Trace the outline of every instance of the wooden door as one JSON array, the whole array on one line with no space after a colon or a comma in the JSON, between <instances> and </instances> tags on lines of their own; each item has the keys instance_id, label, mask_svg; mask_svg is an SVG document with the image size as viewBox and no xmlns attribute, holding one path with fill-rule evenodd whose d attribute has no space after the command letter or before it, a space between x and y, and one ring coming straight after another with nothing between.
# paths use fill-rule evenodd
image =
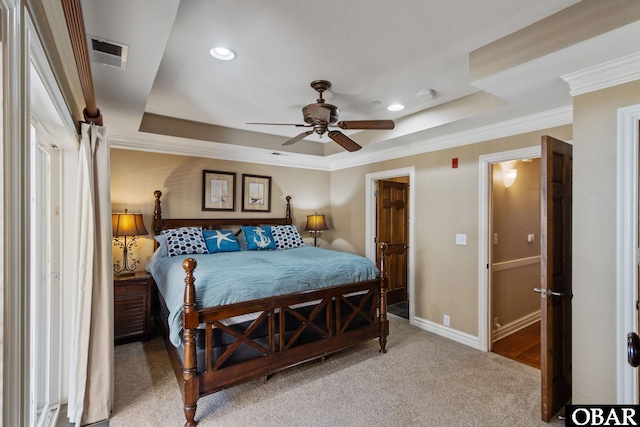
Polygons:
<instances>
[{"instance_id":1,"label":"wooden door","mask_svg":"<svg viewBox=\"0 0 640 427\"><path fill-rule=\"evenodd\" d=\"M541 257L542 261L541 288L535 290L541 292L541 409L542 419L546 422L567 403L571 396L571 311L572 289L572 246L571 242L572 216L572 145L548 136L542 136L541 176Z\"/></svg>"},{"instance_id":2,"label":"wooden door","mask_svg":"<svg viewBox=\"0 0 640 427\"><path fill-rule=\"evenodd\" d=\"M388 244L387 255L387 267L389 282L388 281L389 290L387 295L388 305L407 300L407 269L408 217L408 183L388 180L378 180L376 184L376 205L377 209L376 222L376 258L379 262L379 243L384 242Z\"/></svg>"}]
</instances>

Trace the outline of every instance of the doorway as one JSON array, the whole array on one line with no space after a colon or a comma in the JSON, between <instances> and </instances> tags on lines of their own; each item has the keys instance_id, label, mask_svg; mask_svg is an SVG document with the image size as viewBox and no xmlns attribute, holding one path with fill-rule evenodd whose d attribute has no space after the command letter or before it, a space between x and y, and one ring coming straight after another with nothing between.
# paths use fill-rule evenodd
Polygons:
<instances>
[{"instance_id":1,"label":"doorway","mask_svg":"<svg viewBox=\"0 0 640 427\"><path fill-rule=\"evenodd\" d=\"M571 347L571 243L572 145L548 136L542 136L541 146L480 157L479 293L479 340L483 350L488 352L491 347L490 319L491 307L491 260L493 236L489 234L492 215L489 202L491 189L489 177L492 163L517 159L541 157L540 211L541 285L533 290L541 295L541 416L547 423L570 397Z\"/></svg>"},{"instance_id":2,"label":"doorway","mask_svg":"<svg viewBox=\"0 0 640 427\"><path fill-rule=\"evenodd\" d=\"M496 353L533 367L540 368L540 296L531 290L540 286L541 275L540 236L540 158L529 158L491 164L491 181L490 202L491 216L489 233L491 237L489 287L491 295L491 350Z\"/></svg>"},{"instance_id":3,"label":"doorway","mask_svg":"<svg viewBox=\"0 0 640 427\"><path fill-rule=\"evenodd\" d=\"M406 286L404 290L406 294L406 301L398 301L398 313L408 318L410 323L413 322L414 312L414 287L413 248L411 243L414 239L414 208L411 202L414 198L414 179L415 171L413 167L366 174L366 232L365 237L366 257L376 263L378 242L377 230L378 206L376 192L378 180L404 183L406 191L406 204L408 208L407 233L407 243L404 249L404 272L406 279ZM393 307L389 312L393 312ZM400 307L404 303L404 307Z\"/></svg>"},{"instance_id":4,"label":"doorway","mask_svg":"<svg viewBox=\"0 0 640 427\"><path fill-rule=\"evenodd\" d=\"M492 315L491 298L492 294L491 289L492 258L493 248L493 234L490 233L492 224L491 199L492 165L504 162L512 162L525 159L539 159L541 155L541 146L536 146L479 156L479 232L478 236L479 242L479 272L478 281L479 285L478 296L478 327L479 349L483 351L491 351L493 334L494 319ZM500 235L497 240L500 241Z\"/></svg>"},{"instance_id":5,"label":"doorway","mask_svg":"<svg viewBox=\"0 0 640 427\"><path fill-rule=\"evenodd\" d=\"M618 305L617 316L617 363L617 404L638 404L640 397L638 372L627 363L627 349L626 336L629 331L638 332L638 314L635 302L638 300L638 224L640 216L638 212L638 192L640 128L640 104L618 109L617 178L617 221L618 225L617 236L617 268L616 289Z\"/></svg>"},{"instance_id":6,"label":"doorway","mask_svg":"<svg viewBox=\"0 0 640 427\"><path fill-rule=\"evenodd\" d=\"M388 280L387 299L390 313L399 315L408 319L407 259L408 239L408 218L409 204L408 191L409 187L408 176L399 177L376 181L376 242L385 242L387 246L386 252L387 268L386 273ZM381 248L377 245L376 261L380 262Z\"/></svg>"}]
</instances>

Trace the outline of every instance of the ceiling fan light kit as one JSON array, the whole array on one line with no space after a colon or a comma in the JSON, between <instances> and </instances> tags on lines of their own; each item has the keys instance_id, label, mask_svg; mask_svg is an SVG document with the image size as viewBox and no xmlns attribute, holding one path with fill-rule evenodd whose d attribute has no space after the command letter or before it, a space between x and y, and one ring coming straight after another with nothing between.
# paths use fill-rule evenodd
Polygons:
<instances>
[{"instance_id":1,"label":"ceiling fan light kit","mask_svg":"<svg viewBox=\"0 0 640 427\"><path fill-rule=\"evenodd\" d=\"M324 80L314 80L310 85L313 89L317 91L319 96L315 103L306 105L302 109L304 124L256 123L248 123L250 124L273 125L286 125L300 127L312 127L313 129L303 132L282 144L284 146L293 144L314 133L314 132L321 136L326 133L334 141L340 145L346 150L352 152L361 149L362 147L342 132L335 130L329 130L328 127L336 127L347 130L388 130L393 129L395 125L392 120L364 120L342 121L338 122L339 110L335 105L325 103L322 93L331 87L331 82Z\"/></svg>"}]
</instances>

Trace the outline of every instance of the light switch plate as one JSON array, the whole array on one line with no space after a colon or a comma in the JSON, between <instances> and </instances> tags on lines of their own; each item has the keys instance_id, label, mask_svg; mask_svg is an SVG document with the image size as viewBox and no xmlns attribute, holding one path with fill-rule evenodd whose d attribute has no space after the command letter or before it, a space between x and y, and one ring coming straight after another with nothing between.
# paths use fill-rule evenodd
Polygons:
<instances>
[{"instance_id":1,"label":"light switch plate","mask_svg":"<svg viewBox=\"0 0 640 427\"><path fill-rule=\"evenodd\" d=\"M465 234L456 234L456 245L466 245L467 243L467 235Z\"/></svg>"}]
</instances>

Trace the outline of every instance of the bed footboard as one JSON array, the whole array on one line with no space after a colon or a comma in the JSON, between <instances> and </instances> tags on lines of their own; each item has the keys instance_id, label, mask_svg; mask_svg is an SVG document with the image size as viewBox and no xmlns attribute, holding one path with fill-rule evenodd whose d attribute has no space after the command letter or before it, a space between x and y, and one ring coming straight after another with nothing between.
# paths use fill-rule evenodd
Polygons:
<instances>
[{"instance_id":1,"label":"bed footboard","mask_svg":"<svg viewBox=\"0 0 640 427\"><path fill-rule=\"evenodd\" d=\"M375 338L379 340L380 352L385 353L389 326L387 311L386 245L381 243L380 278L375 280L354 283L301 293L273 297L202 310L197 310L194 273L197 263L191 258L185 260L182 265L186 273L185 282L183 318L183 349L181 381L186 422L185 426L192 427L196 425L195 416L199 397L255 379L266 377L279 370L338 351ZM244 322L242 327L225 324L224 320L243 314L253 314L253 320ZM220 347L215 347L214 333L216 329L232 338L232 342ZM198 357L196 339L197 333L204 334L203 356ZM236 357L241 348L253 352L254 358Z\"/></svg>"}]
</instances>

